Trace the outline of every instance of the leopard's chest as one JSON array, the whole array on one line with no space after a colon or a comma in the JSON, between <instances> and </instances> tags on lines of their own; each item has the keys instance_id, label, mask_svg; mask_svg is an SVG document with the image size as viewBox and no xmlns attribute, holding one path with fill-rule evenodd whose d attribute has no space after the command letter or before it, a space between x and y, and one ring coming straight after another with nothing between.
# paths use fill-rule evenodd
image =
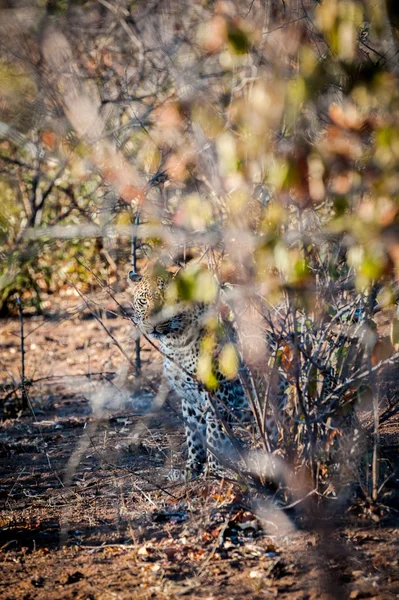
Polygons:
<instances>
[{"instance_id":1,"label":"leopard's chest","mask_svg":"<svg viewBox=\"0 0 399 600\"><path fill-rule=\"evenodd\" d=\"M204 407L206 402L206 392L199 385L194 371L183 369L169 359L165 358L164 363L164 373L171 389L175 391L179 397L187 401L191 404L199 405L200 407Z\"/></svg>"},{"instance_id":2,"label":"leopard's chest","mask_svg":"<svg viewBox=\"0 0 399 600\"><path fill-rule=\"evenodd\" d=\"M202 337L199 336L190 343L178 344L174 338L169 339L165 338L161 341L161 348L164 354L164 372L170 387L183 399L192 404L199 405L202 409L207 405L208 393L198 381L197 377L198 367L198 363L201 352L201 347ZM234 411L248 408L245 394L238 377L232 380L227 380L220 374L219 385L212 393L213 400L221 402L221 407L229 406Z\"/></svg>"},{"instance_id":3,"label":"leopard's chest","mask_svg":"<svg viewBox=\"0 0 399 600\"><path fill-rule=\"evenodd\" d=\"M164 373L170 386L179 396L188 400L192 403L203 405L206 400L206 393L199 385L196 377L197 371L199 352L199 348L197 344L192 344L188 346L182 346L180 347L175 344L171 347L164 343L162 349L165 355L164 362Z\"/></svg>"}]
</instances>

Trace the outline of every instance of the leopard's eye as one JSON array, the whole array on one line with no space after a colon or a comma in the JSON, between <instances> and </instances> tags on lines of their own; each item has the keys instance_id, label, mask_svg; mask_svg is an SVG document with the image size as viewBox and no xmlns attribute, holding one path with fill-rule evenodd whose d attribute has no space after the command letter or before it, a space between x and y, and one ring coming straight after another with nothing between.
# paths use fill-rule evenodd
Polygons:
<instances>
[{"instance_id":1,"label":"leopard's eye","mask_svg":"<svg viewBox=\"0 0 399 600\"><path fill-rule=\"evenodd\" d=\"M137 302L140 306L144 307L147 303L147 300L145 298L141 297L140 297L138 299L137 297Z\"/></svg>"}]
</instances>

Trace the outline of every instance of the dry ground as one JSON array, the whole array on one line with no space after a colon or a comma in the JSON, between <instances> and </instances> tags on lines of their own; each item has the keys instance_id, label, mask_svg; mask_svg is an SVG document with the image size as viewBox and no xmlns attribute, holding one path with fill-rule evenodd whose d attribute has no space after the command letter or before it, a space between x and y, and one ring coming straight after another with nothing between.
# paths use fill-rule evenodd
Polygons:
<instances>
[{"instance_id":1,"label":"dry ground","mask_svg":"<svg viewBox=\"0 0 399 600\"><path fill-rule=\"evenodd\" d=\"M206 598L210 599L273 598L287 600L335 598L399 599L398 530L395 509L380 506L372 512L358 503L356 509L321 515L317 523L301 512L282 514L279 522L267 515L268 500L230 483L201 479L185 485L167 482L167 470L182 463L184 450L181 422L173 398L155 412L150 403L159 385L160 361L149 348L144 351L143 379L137 389L132 368L98 322L78 309L78 299L66 298L45 317L26 318L26 376L37 381L29 389L30 409L19 416L5 417L0 425L0 599L143 599ZM19 321L11 318L0 323L0 371L1 397L5 399L21 376ZM103 323L129 354L133 355L132 324L102 312ZM387 436L387 460L394 461L397 454L389 434L390 422L382 433ZM11 395L2 408L11 411L14 401ZM390 389L396 394L396 376L391 374Z\"/></svg>"}]
</instances>

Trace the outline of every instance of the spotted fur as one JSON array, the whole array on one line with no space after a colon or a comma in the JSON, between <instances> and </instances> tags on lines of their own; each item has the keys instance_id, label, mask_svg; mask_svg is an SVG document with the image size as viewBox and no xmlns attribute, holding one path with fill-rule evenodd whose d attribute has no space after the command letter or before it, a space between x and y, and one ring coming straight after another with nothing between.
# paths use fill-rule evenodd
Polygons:
<instances>
[{"instance_id":1,"label":"spotted fur","mask_svg":"<svg viewBox=\"0 0 399 600\"><path fill-rule=\"evenodd\" d=\"M210 471L220 471L220 462L226 464L239 460L238 453L226 434L223 423L230 421L234 414L240 421L249 414L249 406L239 378L227 379L215 367L215 374L218 384L214 391L210 391L198 379L198 365L202 343L207 334L206 320L210 307L200 303L190 303L178 302L170 306L165 300L165 292L171 279L167 273L164 277L154 276L139 276L131 271L129 278L133 285L133 319L143 333L158 341L160 349L164 355L164 373L170 386L181 399L188 451L187 469L192 473L199 473L207 460ZM216 356L228 336L229 327L221 321L219 329L222 338L215 350Z\"/></svg>"}]
</instances>

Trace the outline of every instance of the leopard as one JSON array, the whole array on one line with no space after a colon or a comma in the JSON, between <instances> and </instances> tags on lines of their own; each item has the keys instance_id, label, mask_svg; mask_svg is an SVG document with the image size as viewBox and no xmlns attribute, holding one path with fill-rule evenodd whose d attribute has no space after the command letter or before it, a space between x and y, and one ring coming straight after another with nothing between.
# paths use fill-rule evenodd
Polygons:
<instances>
[{"instance_id":1,"label":"leopard","mask_svg":"<svg viewBox=\"0 0 399 600\"><path fill-rule=\"evenodd\" d=\"M191 478L199 475L205 469L208 473L219 475L225 473L225 469L243 462L239 444L227 429L232 420L248 422L251 414L250 405L241 380L247 372L246 367L241 360L235 377L227 378L218 367L217 357L227 340L235 340L231 325L225 318L218 314L218 342L213 350L214 373L217 385L210 389L204 384L199 375L199 364L205 341L209 333L208 327L209 315L215 318L214 307L199 301L183 301L178 299L172 303L167 301L167 292L174 277L170 272L141 274L131 270L128 275L132 296L132 319L143 335L157 343L163 356L163 372L168 385L180 397L188 452L185 474ZM268 419L267 426L274 441L278 433L272 419Z\"/></svg>"}]
</instances>

